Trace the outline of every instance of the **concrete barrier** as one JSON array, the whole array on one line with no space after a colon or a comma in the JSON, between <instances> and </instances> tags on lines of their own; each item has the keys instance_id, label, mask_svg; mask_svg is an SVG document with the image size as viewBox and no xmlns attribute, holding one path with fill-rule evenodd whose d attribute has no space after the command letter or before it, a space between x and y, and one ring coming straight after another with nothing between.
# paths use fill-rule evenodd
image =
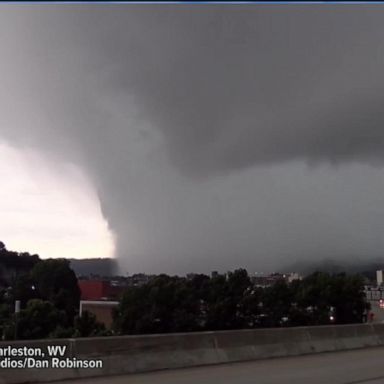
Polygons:
<instances>
[{"instance_id":1,"label":"concrete barrier","mask_svg":"<svg viewBox=\"0 0 384 384\"><path fill-rule=\"evenodd\" d=\"M277 357L291 356L323 352L338 351L384 345L384 324L354 324L352 325L307 327L207 332L174 334L110 337L8 342L0 342L0 349L8 347L22 347L39 348L47 354L39 360L48 359L47 346L58 345L66 347L65 355L59 359L98 359L102 361L102 367L93 369L77 368L56 369L52 368L18 368L12 369L0 368L0 384L9 384L51 381L55 380L145 372L164 369L168 369L253 360ZM0 357L0 363L5 357Z\"/></svg>"}]
</instances>

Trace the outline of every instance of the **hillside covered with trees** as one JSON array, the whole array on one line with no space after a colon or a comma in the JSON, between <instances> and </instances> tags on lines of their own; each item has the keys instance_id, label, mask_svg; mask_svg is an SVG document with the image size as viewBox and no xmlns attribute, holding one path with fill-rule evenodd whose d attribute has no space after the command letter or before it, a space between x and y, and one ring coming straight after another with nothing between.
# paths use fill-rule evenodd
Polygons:
<instances>
[{"instance_id":1,"label":"hillside covered with trees","mask_svg":"<svg viewBox=\"0 0 384 384\"><path fill-rule=\"evenodd\" d=\"M53 259L41 260L39 256L26 253L19 253L7 250L4 243L0 243L0 276L1 280L0 293L0 333L3 339L34 339L52 337L88 336L93 333L88 328L100 331L102 327L90 315L81 320L78 315L80 292L75 274L71 268L68 259ZM15 301L20 301L21 311L15 316Z\"/></svg>"}]
</instances>

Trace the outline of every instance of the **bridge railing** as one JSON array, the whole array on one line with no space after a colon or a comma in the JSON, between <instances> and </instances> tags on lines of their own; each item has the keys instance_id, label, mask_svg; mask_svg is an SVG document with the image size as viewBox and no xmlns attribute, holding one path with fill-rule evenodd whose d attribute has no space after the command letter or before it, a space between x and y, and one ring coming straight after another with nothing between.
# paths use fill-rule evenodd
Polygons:
<instances>
[{"instance_id":1,"label":"bridge railing","mask_svg":"<svg viewBox=\"0 0 384 384\"><path fill-rule=\"evenodd\" d=\"M37 366L28 368L0 368L0 384L9 384L50 381L55 380L145 372L158 370L245 361L277 357L292 356L322 352L338 351L384 345L384 324L354 324L350 325L282 328L171 334L68 339L7 342L0 342L0 351L7 351L8 347L19 348L25 347L43 351L44 356L34 357L31 361L48 361L48 367L41 368ZM93 368L80 368L75 364L70 368L56 368L51 365L53 359L69 363L64 365L68 367L73 363L88 361L101 363ZM63 356L49 356L48 348L54 346L66 347ZM24 355L12 359L24 360ZM6 358L0 355L0 362Z\"/></svg>"}]
</instances>

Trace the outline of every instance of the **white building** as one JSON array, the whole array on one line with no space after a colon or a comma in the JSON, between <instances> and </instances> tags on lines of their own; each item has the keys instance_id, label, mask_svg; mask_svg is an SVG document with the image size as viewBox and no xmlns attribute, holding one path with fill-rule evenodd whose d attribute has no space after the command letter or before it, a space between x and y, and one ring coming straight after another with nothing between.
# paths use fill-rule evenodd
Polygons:
<instances>
[{"instance_id":1,"label":"white building","mask_svg":"<svg viewBox=\"0 0 384 384\"><path fill-rule=\"evenodd\" d=\"M302 276L296 272L292 273L290 273L287 278L288 283L290 283L294 281L295 280L302 280Z\"/></svg>"},{"instance_id":2,"label":"white building","mask_svg":"<svg viewBox=\"0 0 384 384\"><path fill-rule=\"evenodd\" d=\"M377 285L379 286L383 284L384 280L383 270L377 270L376 273Z\"/></svg>"}]
</instances>

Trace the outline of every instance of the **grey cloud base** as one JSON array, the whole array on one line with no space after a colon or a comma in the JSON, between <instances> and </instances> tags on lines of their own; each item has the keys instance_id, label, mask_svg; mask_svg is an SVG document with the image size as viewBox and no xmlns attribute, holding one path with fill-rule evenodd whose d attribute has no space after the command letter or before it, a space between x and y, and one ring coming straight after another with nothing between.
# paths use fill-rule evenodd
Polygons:
<instances>
[{"instance_id":1,"label":"grey cloud base","mask_svg":"<svg viewBox=\"0 0 384 384\"><path fill-rule=\"evenodd\" d=\"M383 254L382 230L384 222L383 188L384 110L383 106L384 82L382 74L384 59L384 7L378 6L235 6L172 5L153 6L113 5L38 5L20 6L3 4L0 16L0 36L3 52L0 66L4 82L1 96L0 137L19 146L33 146L45 151L50 161L71 161L86 169L98 191L103 212L116 236L117 252L123 271L176 272L223 270L243 266L252 270L275 269L283 263L301 258L375 256Z\"/></svg>"}]
</instances>

